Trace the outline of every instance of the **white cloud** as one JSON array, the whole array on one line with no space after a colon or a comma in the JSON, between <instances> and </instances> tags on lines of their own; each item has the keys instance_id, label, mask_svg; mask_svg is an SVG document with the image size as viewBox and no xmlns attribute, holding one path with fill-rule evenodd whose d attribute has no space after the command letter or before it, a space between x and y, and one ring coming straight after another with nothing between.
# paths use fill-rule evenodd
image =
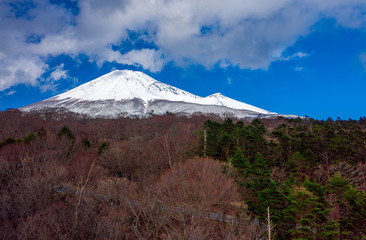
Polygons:
<instances>
[{"instance_id":1,"label":"white cloud","mask_svg":"<svg viewBox=\"0 0 366 240\"><path fill-rule=\"evenodd\" d=\"M293 58L303 58L309 56L309 54L301 52L299 52L294 54L290 57Z\"/></svg>"},{"instance_id":2,"label":"white cloud","mask_svg":"<svg viewBox=\"0 0 366 240\"><path fill-rule=\"evenodd\" d=\"M304 70L304 68L302 67L296 67L295 66L294 71L300 72Z\"/></svg>"},{"instance_id":3,"label":"white cloud","mask_svg":"<svg viewBox=\"0 0 366 240\"><path fill-rule=\"evenodd\" d=\"M365 52L361 52L363 53L360 53L359 58L362 65L365 71L366 71L366 53Z\"/></svg>"},{"instance_id":4,"label":"white cloud","mask_svg":"<svg viewBox=\"0 0 366 240\"><path fill-rule=\"evenodd\" d=\"M233 79L229 77L227 79L228 84L231 85L233 81Z\"/></svg>"},{"instance_id":5,"label":"white cloud","mask_svg":"<svg viewBox=\"0 0 366 240\"><path fill-rule=\"evenodd\" d=\"M132 50L116 59L114 60L117 62L124 64L139 66L142 66L144 69L148 69L153 72L160 71L162 68L164 64L162 56L160 52L155 50L149 49L144 49L140 50Z\"/></svg>"},{"instance_id":6,"label":"white cloud","mask_svg":"<svg viewBox=\"0 0 366 240\"><path fill-rule=\"evenodd\" d=\"M298 52L294 54L293 55L284 57L284 56L279 57L278 60L285 61L289 61L297 58L301 58L308 57L309 55L309 54L301 52Z\"/></svg>"},{"instance_id":7,"label":"white cloud","mask_svg":"<svg viewBox=\"0 0 366 240\"><path fill-rule=\"evenodd\" d=\"M49 91L56 92L58 83L57 82L61 80L71 79L71 78L66 70L64 70L64 65L63 63L58 66L54 68L51 69L51 68L46 69L47 72L51 72L48 78L43 78L40 80L41 84L39 87L42 93L43 92ZM74 79L73 79L74 81L76 80Z\"/></svg>"},{"instance_id":8,"label":"white cloud","mask_svg":"<svg viewBox=\"0 0 366 240\"><path fill-rule=\"evenodd\" d=\"M179 66L186 66L190 64L200 64L207 67L211 67L216 64L225 67L233 65L243 69L266 69L274 61L305 57L307 53L298 53L292 56L283 57L283 52L301 36L308 34L311 26L323 17L333 18L342 26L356 28L366 28L366 2L362 0L309 0L305 1L289 0L233 0L229 1L211 0L202 1L194 0L110 0L106 1L94 0L79 0L80 13L76 16L66 9L42 0L33 0L35 8L30 9L25 16L15 18L8 0L0 1L0 36L7 36L0 38L0 91L17 84L39 85L43 74L49 70L46 60L61 54L69 55L77 60L79 54L87 55L101 66L105 62L114 62L139 66L154 72L161 70L167 62L173 62ZM156 46L156 48L135 49L123 54L112 49L112 45L119 45L129 37L129 31L143 33L142 39ZM64 69L54 73L55 80L64 78Z\"/></svg>"},{"instance_id":9,"label":"white cloud","mask_svg":"<svg viewBox=\"0 0 366 240\"><path fill-rule=\"evenodd\" d=\"M38 81L42 75L49 66L37 56L24 54L20 56L17 55L8 57L4 59L0 59L0 91L7 89L12 86L19 84L26 84L36 86Z\"/></svg>"},{"instance_id":10,"label":"white cloud","mask_svg":"<svg viewBox=\"0 0 366 240\"><path fill-rule=\"evenodd\" d=\"M17 92L13 90L8 92L5 94L9 96L15 94Z\"/></svg>"},{"instance_id":11,"label":"white cloud","mask_svg":"<svg viewBox=\"0 0 366 240\"><path fill-rule=\"evenodd\" d=\"M56 67L56 68L50 75L49 80L55 81L59 81L61 79L65 79L69 78L69 76L66 70L62 69L64 68L64 64L60 64L60 65Z\"/></svg>"}]
</instances>

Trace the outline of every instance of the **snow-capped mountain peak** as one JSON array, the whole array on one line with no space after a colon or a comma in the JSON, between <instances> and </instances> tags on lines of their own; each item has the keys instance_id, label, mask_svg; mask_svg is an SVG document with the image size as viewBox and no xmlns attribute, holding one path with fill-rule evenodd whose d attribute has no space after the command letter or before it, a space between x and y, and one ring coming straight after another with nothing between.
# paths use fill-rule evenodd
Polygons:
<instances>
[{"instance_id":1,"label":"snow-capped mountain peak","mask_svg":"<svg viewBox=\"0 0 366 240\"><path fill-rule=\"evenodd\" d=\"M261 115L273 115L273 113L227 97L220 93L216 93L204 98L180 89L158 81L143 73L138 71L124 70L116 70L91 81L81 85L71 90L46 100L21 108L20 110L27 111L34 110L46 107L64 107L72 111L79 113L84 113L93 116L107 116L111 117L120 115L145 116L152 112L155 114L164 114L167 112L187 114L191 114L199 112L206 114L218 114L231 113L238 117L251 117Z\"/></svg>"},{"instance_id":2,"label":"snow-capped mountain peak","mask_svg":"<svg viewBox=\"0 0 366 240\"><path fill-rule=\"evenodd\" d=\"M225 97L225 96L220 93L216 93L211 95L210 95L206 98L216 97L214 98Z\"/></svg>"},{"instance_id":3,"label":"snow-capped mountain peak","mask_svg":"<svg viewBox=\"0 0 366 240\"><path fill-rule=\"evenodd\" d=\"M122 100L141 99L146 103L153 100L160 99L164 99L172 101L183 101L187 99L198 99L198 97L190 93L168 85L160 82L141 72L128 70L116 70L84 84L69 91L54 97L60 100L63 99L77 99L90 101L103 100L115 100L117 101Z\"/></svg>"},{"instance_id":4,"label":"snow-capped mountain peak","mask_svg":"<svg viewBox=\"0 0 366 240\"><path fill-rule=\"evenodd\" d=\"M245 109L263 114L274 114L270 112L242 102L240 102L225 96L220 93L215 93L205 98L205 100L207 103L208 104L225 106L230 108L237 109Z\"/></svg>"}]
</instances>

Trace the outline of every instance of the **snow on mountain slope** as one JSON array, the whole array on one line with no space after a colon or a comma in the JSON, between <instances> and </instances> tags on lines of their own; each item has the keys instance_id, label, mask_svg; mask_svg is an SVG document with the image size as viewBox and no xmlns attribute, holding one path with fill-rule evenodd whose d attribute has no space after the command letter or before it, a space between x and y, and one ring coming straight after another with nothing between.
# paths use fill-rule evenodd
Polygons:
<instances>
[{"instance_id":1,"label":"snow on mountain slope","mask_svg":"<svg viewBox=\"0 0 366 240\"><path fill-rule=\"evenodd\" d=\"M156 80L141 72L128 70L116 70L64 93L56 96L59 99L66 99L68 98L92 101L99 100L108 100L112 99L117 101L129 99L130 100L135 98L140 99L147 103L149 101L157 99L163 99L171 101L183 101L196 102L198 103L201 98L190 93L182 90L157 81Z\"/></svg>"},{"instance_id":2,"label":"snow on mountain slope","mask_svg":"<svg viewBox=\"0 0 366 240\"><path fill-rule=\"evenodd\" d=\"M122 113L126 115L141 116L147 115L152 111L156 114L163 114L167 111L175 113L180 113L191 114L198 112L207 114L211 113L218 114L230 113L240 117L251 117L257 115L273 115L274 113L261 109L245 103L234 100L217 93L204 98L195 95L188 92L160 82L141 72L126 70L116 70L64 93L37 103L19 109L29 111L47 107L64 107L74 112L87 114L93 116L116 116Z\"/></svg>"},{"instance_id":3,"label":"snow on mountain slope","mask_svg":"<svg viewBox=\"0 0 366 240\"><path fill-rule=\"evenodd\" d=\"M235 109L244 109L264 114L270 114L271 112L264 110L248 104L234 100L225 96L220 93L216 93L205 98L202 102L202 104L213 105L219 105L224 106Z\"/></svg>"}]
</instances>

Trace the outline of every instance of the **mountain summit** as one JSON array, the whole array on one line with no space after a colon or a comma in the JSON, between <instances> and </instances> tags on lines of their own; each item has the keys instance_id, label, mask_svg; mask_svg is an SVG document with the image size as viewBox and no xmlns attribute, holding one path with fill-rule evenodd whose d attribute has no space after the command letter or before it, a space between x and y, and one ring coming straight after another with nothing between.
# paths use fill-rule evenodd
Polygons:
<instances>
[{"instance_id":1,"label":"mountain summit","mask_svg":"<svg viewBox=\"0 0 366 240\"><path fill-rule=\"evenodd\" d=\"M219 93L214 94L204 98L158 81L141 72L128 70L116 70L61 94L43 101L20 108L23 111L27 111L38 110L44 108L59 108L63 107L73 112L86 114L92 117L101 116L105 117L132 116L144 117L153 114L161 115L167 112L190 115L195 113L224 115L229 114L241 118L264 116L276 114L230 98L226 97Z\"/></svg>"}]
</instances>

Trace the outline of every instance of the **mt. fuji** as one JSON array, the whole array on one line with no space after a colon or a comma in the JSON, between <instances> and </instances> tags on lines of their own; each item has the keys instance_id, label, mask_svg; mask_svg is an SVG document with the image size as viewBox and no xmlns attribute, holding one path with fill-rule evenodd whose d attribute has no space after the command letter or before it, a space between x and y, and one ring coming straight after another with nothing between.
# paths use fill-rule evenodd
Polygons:
<instances>
[{"instance_id":1,"label":"mt. fuji","mask_svg":"<svg viewBox=\"0 0 366 240\"><path fill-rule=\"evenodd\" d=\"M166 84L160 82L141 72L128 70L116 70L64 93L48 99L20 108L21 111L28 111L39 110L45 108L65 108L73 112L84 114L94 117L112 117L125 116L144 117L154 115L162 115L168 112L176 114L192 115L197 113L206 114L230 115L240 118L262 117L278 115L276 113L270 112L245 103L234 100L217 93L204 98Z\"/></svg>"}]
</instances>

